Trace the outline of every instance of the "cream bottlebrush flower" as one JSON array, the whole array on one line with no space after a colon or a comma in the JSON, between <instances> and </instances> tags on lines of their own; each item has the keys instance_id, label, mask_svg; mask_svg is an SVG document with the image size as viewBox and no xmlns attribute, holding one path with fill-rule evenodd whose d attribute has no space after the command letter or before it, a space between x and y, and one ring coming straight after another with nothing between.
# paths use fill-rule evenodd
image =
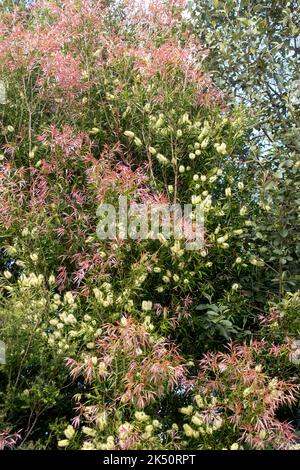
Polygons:
<instances>
[{"instance_id":1,"label":"cream bottlebrush flower","mask_svg":"<svg viewBox=\"0 0 300 470\"><path fill-rule=\"evenodd\" d=\"M196 158L196 154L192 152L190 153L189 154L189 159L194 160Z\"/></svg>"},{"instance_id":2,"label":"cream bottlebrush flower","mask_svg":"<svg viewBox=\"0 0 300 470\"><path fill-rule=\"evenodd\" d=\"M264 266L264 261L256 258L251 258L250 261L251 264L255 266L260 267Z\"/></svg>"},{"instance_id":3,"label":"cream bottlebrush flower","mask_svg":"<svg viewBox=\"0 0 300 470\"><path fill-rule=\"evenodd\" d=\"M160 422L156 419L157 420L153 420L152 423L152 424L154 428L161 428L161 426L162 426Z\"/></svg>"},{"instance_id":4,"label":"cream bottlebrush flower","mask_svg":"<svg viewBox=\"0 0 300 470\"><path fill-rule=\"evenodd\" d=\"M120 439L123 439L130 436L133 431L134 433L134 427L128 422L124 422L119 426L118 430L120 437Z\"/></svg>"},{"instance_id":5,"label":"cream bottlebrush flower","mask_svg":"<svg viewBox=\"0 0 300 470\"><path fill-rule=\"evenodd\" d=\"M157 235L157 239L162 243L160 244L167 245L168 243L168 241L161 232Z\"/></svg>"},{"instance_id":6,"label":"cream bottlebrush flower","mask_svg":"<svg viewBox=\"0 0 300 470\"><path fill-rule=\"evenodd\" d=\"M96 416L96 423L99 430L101 431L105 429L108 423L108 419L107 412L105 411Z\"/></svg>"},{"instance_id":7,"label":"cream bottlebrush flower","mask_svg":"<svg viewBox=\"0 0 300 470\"><path fill-rule=\"evenodd\" d=\"M74 324L78 321L77 320L74 316L73 314L70 314L66 316L64 320L64 323L70 325Z\"/></svg>"},{"instance_id":8,"label":"cream bottlebrush flower","mask_svg":"<svg viewBox=\"0 0 300 470\"><path fill-rule=\"evenodd\" d=\"M160 114L159 117L154 126L157 130L158 129L163 125L164 119L164 115L162 114Z\"/></svg>"},{"instance_id":9,"label":"cream bottlebrush flower","mask_svg":"<svg viewBox=\"0 0 300 470\"><path fill-rule=\"evenodd\" d=\"M58 443L58 447L59 447L63 448L68 446L70 442L69 441L68 439L63 439L65 440L59 440Z\"/></svg>"},{"instance_id":10,"label":"cream bottlebrush flower","mask_svg":"<svg viewBox=\"0 0 300 470\"><path fill-rule=\"evenodd\" d=\"M140 139L137 137L135 137L134 142L137 147L141 147L142 146L142 142L141 139Z\"/></svg>"},{"instance_id":11,"label":"cream bottlebrush flower","mask_svg":"<svg viewBox=\"0 0 300 470\"><path fill-rule=\"evenodd\" d=\"M90 134L95 135L99 133L100 131L100 129L96 127L93 127L89 132Z\"/></svg>"},{"instance_id":12,"label":"cream bottlebrush flower","mask_svg":"<svg viewBox=\"0 0 300 470\"><path fill-rule=\"evenodd\" d=\"M180 173L184 173L185 171L185 169L184 165L180 165L179 167L179 171Z\"/></svg>"},{"instance_id":13,"label":"cream bottlebrush flower","mask_svg":"<svg viewBox=\"0 0 300 470\"><path fill-rule=\"evenodd\" d=\"M82 428L82 432L88 436L93 437L95 437L96 433L97 433L96 430L86 426L83 426Z\"/></svg>"},{"instance_id":14,"label":"cream bottlebrush flower","mask_svg":"<svg viewBox=\"0 0 300 470\"><path fill-rule=\"evenodd\" d=\"M186 112L182 115L181 120L182 124L189 124L191 123L190 119L189 114L190 113Z\"/></svg>"},{"instance_id":15,"label":"cream bottlebrush flower","mask_svg":"<svg viewBox=\"0 0 300 470\"><path fill-rule=\"evenodd\" d=\"M135 417L137 421L144 422L149 420L149 417L145 412L141 411L141 412L137 411L136 413L135 411Z\"/></svg>"},{"instance_id":16,"label":"cream bottlebrush flower","mask_svg":"<svg viewBox=\"0 0 300 470\"><path fill-rule=\"evenodd\" d=\"M102 293L99 288L95 287L97 288L93 288L93 292L95 296L95 297L98 301L101 297L102 299Z\"/></svg>"},{"instance_id":17,"label":"cream bottlebrush flower","mask_svg":"<svg viewBox=\"0 0 300 470\"><path fill-rule=\"evenodd\" d=\"M197 414L191 417L193 418L191 419L192 423L196 425L197 426L202 426L203 424L203 418L202 418L198 415Z\"/></svg>"},{"instance_id":18,"label":"cream bottlebrush flower","mask_svg":"<svg viewBox=\"0 0 300 470\"><path fill-rule=\"evenodd\" d=\"M22 268L23 268L27 265L21 260L16 260L16 265Z\"/></svg>"},{"instance_id":19,"label":"cream bottlebrush flower","mask_svg":"<svg viewBox=\"0 0 300 470\"><path fill-rule=\"evenodd\" d=\"M201 149L206 149L209 143L209 139L208 137L204 139L201 144Z\"/></svg>"},{"instance_id":20,"label":"cream bottlebrush flower","mask_svg":"<svg viewBox=\"0 0 300 470\"><path fill-rule=\"evenodd\" d=\"M234 443L230 446L230 450L239 450L239 444L238 443Z\"/></svg>"},{"instance_id":21,"label":"cream bottlebrush flower","mask_svg":"<svg viewBox=\"0 0 300 470\"><path fill-rule=\"evenodd\" d=\"M68 440L72 439L72 438L75 434L75 430L72 425L68 425L68 426L64 431L64 433L66 437Z\"/></svg>"},{"instance_id":22,"label":"cream bottlebrush flower","mask_svg":"<svg viewBox=\"0 0 300 470\"><path fill-rule=\"evenodd\" d=\"M23 237L24 236L25 237L29 235L29 233L30 233L28 228L27 227L23 229L21 233Z\"/></svg>"},{"instance_id":23,"label":"cream bottlebrush flower","mask_svg":"<svg viewBox=\"0 0 300 470\"><path fill-rule=\"evenodd\" d=\"M30 257L33 262L36 262L38 259L38 254L34 253L30 254Z\"/></svg>"},{"instance_id":24,"label":"cream bottlebrush flower","mask_svg":"<svg viewBox=\"0 0 300 470\"><path fill-rule=\"evenodd\" d=\"M110 101L112 101L116 98L115 97L114 95L110 93L106 93L106 99Z\"/></svg>"},{"instance_id":25,"label":"cream bottlebrush flower","mask_svg":"<svg viewBox=\"0 0 300 470\"><path fill-rule=\"evenodd\" d=\"M184 250L182 249L180 245L180 241L178 240L177 239L172 247L171 246L171 251L174 256L182 256L184 254Z\"/></svg>"},{"instance_id":26,"label":"cream bottlebrush flower","mask_svg":"<svg viewBox=\"0 0 300 470\"><path fill-rule=\"evenodd\" d=\"M201 201L201 196L193 195L192 194L191 199L192 204L194 204L195 205L200 203Z\"/></svg>"},{"instance_id":27,"label":"cream bottlebrush flower","mask_svg":"<svg viewBox=\"0 0 300 470\"><path fill-rule=\"evenodd\" d=\"M114 437L112 436L108 436L107 441L107 442L106 446L107 450L113 449L115 445L114 441Z\"/></svg>"},{"instance_id":28,"label":"cream bottlebrush flower","mask_svg":"<svg viewBox=\"0 0 300 470\"><path fill-rule=\"evenodd\" d=\"M10 246L12 245L8 246L7 246L5 250L9 255L13 255L17 254L17 250L15 246Z\"/></svg>"},{"instance_id":29,"label":"cream bottlebrush flower","mask_svg":"<svg viewBox=\"0 0 300 470\"><path fill-rule=\"evenodd\" d=\"M238 283L234 283L231 288L233 291L238 291L236 290L240 289L240 285Z\"/></svg>"},{"instance_id":30,"label":"cream bottlebrush flower","mask_svg":"<svg viewBox=\"0 0 300 470\"><path fill-rule=\"evenodd\" d=\"M99 328L95 331L94 336L96 338L100 336L101 336L102 332L102 330L103 329Z\"/></svg>"},{"instance_id":31,"label":"cream bottlebrush flower","mask_svg":"<svg viewBox=\"0 0 300 470\"><path fill-rule=\"evenodd\" d=\"M150 154L155 155L157 154L157 150L153 147L149 146L148 149Z\"/></svg>"},{"instance_id":32,"label":"cream bottlebrush flower","mask_svg":"<svg viewBox=\"0 0 300 470\"><path fill-rule=\"evenodd\" d=\"M209 122L205 121L204 126L198 137L198 140L201 141L206 137L209 133L210 128L208 123Z\"/></svg>"},{"instance_id":33,"label":"cream bottlebrush flower","mask_svg":"<svg viewBox=\"0 0 300 470\"><path fill-rule=\"evenodd\" d=\"M230 186L229 188L228 186L225 190L225 196L227 197L231 197L232 193Z\"/></svg>"},{"instance_id":34,"label":"cream bottlebrush flower","mask_svg":"<svg viewBox=\"0 0 300 470\"><path fill-rule=\"evenodd\" d=\"M56 279L54 275L50 275L48 279L49 286L50 285L54 285L56 283Z\"/></svg>"},{"instance_id":35,"label":"cream bottlebrush flower","mask_svg":"<svg viewBox=\"0 0 300 470\"><path fill-rule=\"evenodd\" d=\"M70 305L74 304L74 300L73 295L69 290L64 296L64 302Z\"/></svg>"},{"instance_id":36,"label":"cream bottlebrush flower","mask_svg":"<svg viewBox=\"0 0 300 470\"><path fill-rule=\"evenodd\" d=\"M145 311L151 311L152 309L152 303L153 302L144 300L143 302L142 300L142 310Z\"/></svg>"},{"instance_id":37,"label":"cream bottlebrush flower","mask_svg":"<svg viewBox=\"0 0 300 470\"><path fill-rule=\"evenodd\" d=\"M242 206L240 209L239 213L242 217L243 216L247 214L247 208L246 206Z\"/></svg>"},{"instance_id":38,"label":"cream bottlebrush flower","mask_svg":"<svg viewBox=\"0 0 300 470\"><path fill-rule=\"evenodd\" d=\"M223 236L217 238L217 240L216 240L218 244L221 244L227 241L228 240L228 236L227 234Z\"/></svg>"},{"instance_id":39,"label":"cream bottlebrush flower","mask_svg":"<svg viewBox=\"0 0 300 470\"><path fill-rule=\"evenodd\" d=\"M181 413L188 416L192 415L193 411L193 407L192 405L188 405L190 406L180 408L180 413Z\"/></svg>"},{"instance_id":40,"label":"cream bottlebrush flower","mask_svg":"<svg viewBox=\"0 0 300 470\"><path fill-rule=\"evenodd\" d=\"M225 143L220 143L222 144L215 144L214 146L218 153L222 155L226 155L227 151L227 147Z\"/></svg>"},{"instance_id":41,"label":"cream bottlebrush flower","mask_svg":"<svg viewBox=\"0 0 300 470\"><path fill-rule=\"evenodd\" d=\"M223 423L223 419L219 416L215 418L213 422L213 429L216 430L220 429L222 427Z\"/></svg>"},{"instance_id":42,"label":"cream bottlebrush flower","mask_svg":"<svg viewBox=\"0 0 300 470\"><path fill-rule=\"evenodd\" d=\"M203 206L205 210L209 210L211 208L212 204L212 197L213 196L209 195L204 199L203 204Z\"/></svg>"},{"instance_id":43,"label":"cream bottlebrush flower","mask_svg":"<svg viewBox=\"0 0 300 470\"><path fill-rule=\"evenodd\" d=\"M124 132L124 134L125 136L131 138L129 139L134 139L135 137L135 133L131 131L127 130Z\"/></svg>"},{"instance_id":44,"label":"cream bottlebrush flower","mask_svg":"<svg viewBox=\"0 0 300 470\"><path fill-rule=\"evenodd\" d=\"M169 162L169 161L165 156L160 153L156 154L156 157L159 162L163 164L168 164Z\"/></svg>"},{"instance_id":45,"label":"cream bottlebrush flower","mask_svg":"<svg viewBox=\"0 0 300 470\"><path fill-rule=\"evenodd\" d=\"M98 368L98 372L100 376L105 376L107 373L107 367L106 365L102 360L99 364Z\"/></svg>"},{"instance_id":46,"label":"cream bottlebrush flower","mask_svg":"<svg viewBox=\"0 0 300 470\"><path fill-rule=\"evenodd\" d=\"M188 437L193 437L194 435L194 431L191 427L191 426L186 423L183 426L184 434Z\"/></svg>"},{"instance_id":47,"label":"cream bottlebrush flower","mask_svg":"<svg viewBox=\"0 0 300 470\"><path fill-rule=\"evenodd\" d=\"M85 441L82 446L81 449L84 450L95 450L95 448L94 444L88 441Z\"/></svg>"},{"instance_id":48,"label":"cream bottlebrush flower","mask_svg":"<svg viewBox=\"0 0 300 470\"><path fill-rule=\"evenodd\" d=\"M204 406L204 402L202 397L200 396L202 395L195 395L195 400L196 404L198 407L199 408L203 408Z\"/></svg>"},{"instance_id":49,"label":"cream bottlebrush flower","mask_svg":"<svg viewBox=\"0 0 300 470\"><path fill-rule=\"evenodd\" d=\"M5 270L3 274L4 276L7 280L11 279L12 275L12 273L10 271L6 270L6 272Z\"/></svg>"},{"instance_id":50,"label":"cream bottlebrush flower","mask_svg":"<svg viewBox=\"0 0 300 470\"><path fill-rule=\"evenodd\" d=\"M153 425L149 424L150 425L146 425L145 428L145 432L150 435L153 433L154 429Z\"/></svg>"}]
</instances>

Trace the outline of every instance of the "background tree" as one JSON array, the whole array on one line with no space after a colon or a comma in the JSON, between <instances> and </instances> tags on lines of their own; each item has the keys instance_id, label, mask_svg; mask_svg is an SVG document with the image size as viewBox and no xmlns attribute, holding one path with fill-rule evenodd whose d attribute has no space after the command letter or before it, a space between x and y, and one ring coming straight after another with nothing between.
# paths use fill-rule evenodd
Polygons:
<instances>
[{"instance_id":1,"label":"background tree","mask_svg":"<svg viewBox=\"0 0 300 470\"><path fill-rule=\"evenodd\" d=\"M300 45L300 8L298 0L277 2L272 0L257 1L249 0L231 0L227 1L217 0L208 1L196 0L191 3L194 24L202 43L210 49L208 57L209 68L214 71L214 80L232 96L242 101L258 113L258 120L256 126L259 136L255 135L255 140L264 137L267 144L279 143L290 151L300 150L300 128L299 115L300 93L299 59Z\"/></svg>"},{"instance_id":2,"label":"background tree","mask_svg":"<svg viewBox=\"0 0 300 470\"><path fill-rule=\"evenodd\" d=\"M259 289L267 290L275 284L280 297L285 290L300 285L297 268L299 257L299 195L300 103L299 53L300 39L300 7L298 1L291 1L215 0L211 1L195 0L190 3L190 11L195 30L204 46L209 48L207 63L209 70L214 70L214 79L219 87L234 100L242 101L253 115L255 121L252 134L249 140L244 163L253 170L252 176L260 189L259 200L260 207L268 210L257 213L253 239L253 243L264 244L260 248L270 270L266 269L262 272L264 279Z\"/></svg>"}]
</instances>

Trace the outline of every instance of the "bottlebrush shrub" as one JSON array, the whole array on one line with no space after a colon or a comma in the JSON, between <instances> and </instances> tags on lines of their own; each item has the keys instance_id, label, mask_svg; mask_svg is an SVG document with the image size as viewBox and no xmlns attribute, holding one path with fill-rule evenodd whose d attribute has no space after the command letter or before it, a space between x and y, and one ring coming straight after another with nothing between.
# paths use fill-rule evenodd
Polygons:
<instances>
[{"instance_id":1,"label":"bottlebrush shrub","mask_svg":"<svg viewBox=\"0 0 300 470\"><path fill-rule=\"evenodd\" d=\"M104 382L104 388L108 391L110 399L135 405L138 409L142 409L156 398L164 395L168 391L180 386L185 377L185 370L183 358L178 353L174 344L157 337L150 333L153 328L149 315L142 324L131 318L122 317L116 326L112 325L103 325L104 333L97 341L95 356L83 355L83 362L78 362L72 359L66 361L71 370L71 376L75 378L82 374L86 383L97 381Z\"/></svg>"},{"instance_id":2,"label":"bottlebrush shrub","mask_svg":"<svg viewBox=\"0 0 300 470\"><path fill-rule=\"evenodd\" d=\"M182 409L181 412L189 417L189 422L184 425L184 432L194 445L200 448L230 448L235 443L239 445L243 444L248 448L262 449L273 448L287 448L296 438L291 425L286 422L281 422L277 419L276 414L280 406L285 405L291 406L295 402L297 386L279 379L268 376L258 359L260 355L266 354L265 344L256 341L242 346L230 344L227 352L209 353L201 359L198 382L195 386L196 394L194 398L195 403ZM276 351L269 349L268 354L276 358Z\"/></svg>"},{"instance_id":3,"label":"bottlebrush shrub","mask_svg":"<svg viewBox=\"0 0 300 470\"><path fill-rule=\"evenodd\" d=\"M84 356L83 361L79 363L71 359L66 360L73 378L83 377L86 383L92 385L89 394L78 394L74 397L78 403L75 407L77 413L72 422L64 431L64 438L58 441L58 447L66 448L99 449L187 448L196 449L281 449L292 448L296 439L293 427L289 423L279 421L276 414L282 405L291 406L296 400L297 386L266 374L261 360L268 354L277 362L278 349L269 347L265 342L252 341L249 345L240 346L229 344L227 353L209 353L201 359L199 373L196 379L187 381L184 367L178 367L177 376L173 381L178 393L186 395L185 405L178 410L173 423L168 425L163 416L163 410L159 411L156 419L151 418L151 414L144 411L135 411L134 403L140 408L152 409L148 405L156 399L150 389L159 385L162 397L171 383L166 381L168 374L158 372L165 368L175 378L174 369L169 367L167 348L164 357L154 352L159 347L146 329L134 324L133 320L124 318L117 326L107 325L105 337L97 341L99 348L95 356ZM146 335L152 345L153 355L159 358L160 366L151 359L152 367L149 382L148 359L152 357ZM118 400L127 406L127 412L119 413ZM122 358L125 354L133 361L127 366ZM131 376L136 374L135 389L131 385ZM138 336L133 330L138 327L139 331ZM120 348L119 340L125 348ZM180 413L184 418L184 423L180 418ZM164 377L164 386L160 380ZM88 399L83 404L79 401ZM139 396L134 398L135 391ZM190 402L191 391L193 398ZM148 349L147 355L143 352Z\"/></svg>"},{"instance_id":4,"label":"bottlebrush shrub","mask_svg":"<svg viewBox=\"0 0 300 470\"><path fill-rule=\"evenodd\" d=\"M154 442L140 436L148 432L135 423L135 411L146 407L152 421L162 410L164 400L175 410L192 381L193 366L205 350L221 347L225 338L245 339L251 326L258 324L253 292L261 291L264 299L269 297L264 288L271 282L267 259L261 257L261 243L253 237L257 215L261 217L269 208L259 204L257 186L244 146L251 129L252 117L244 106L229 106L204 67L207 51L203 49L183 18L184 0L154 1L148 10L128 0L122 6L125 15L118 13L118 7L91 0L68 0L63 2L44 0L3 13L0 22L0 74L6 88L6 102L0 109L0 223L1 233L0 320L1 338L7 345L6 365L1 365L1 429L21 430L20 447L57 447L56 437L72 415L72 397L82 393L82 406L113 407L112 434L129 421L138 437L131 440L133 446L179 445L180 433L167 416L163 417L163 430L170 429L169 437L161 440L162 430L156 431ZM126 195L132 203L202 203L205 215L205 243L201 250L187 251L179 240L99 240L96 234L98 219L96 212L100 203L117 203L119 195ZM71 383L65 358L74 375L79 377ZM90 403L90 388L97 396L97 403ZM255 281L267 278L261 289ZM74 445L83 446L80 436Z\"/></svg>"},{"instance_id":5,"label":"bottlebrush shrub","mask_svg":"<svg viewBox=\"0 0 300 470\"><path fill-rule=\"evenodd\" d=\"M57 443L61 447L75 447L81 442L82 448L107 449L150 448L173 448L180 447L179 437L176 432L176 428L164 430L164 438L160 437L162 424L159 420L153 419L143 411L138 411L154 403L174 390L185 390L191 385L186 377L187 368L185 362L176 349L176 345L153 333L153 326L150 321L150 317L146 317L143 324L136 321L131 317L124 317L115 325L109 324L103 326L103 331L96 341L95 350L89 354L83 353L79 362L69 357L66 362L73 380L80 378L89 386L89 394L78 393L75 397L78 403L76 407L77 414L73 419L73 430L68 436L68 427L65 431L66 440L62 439ZM121 421L127 414L129 421ZM74 431L80 426L79 432Z\"/></svg>"}]
</instances>

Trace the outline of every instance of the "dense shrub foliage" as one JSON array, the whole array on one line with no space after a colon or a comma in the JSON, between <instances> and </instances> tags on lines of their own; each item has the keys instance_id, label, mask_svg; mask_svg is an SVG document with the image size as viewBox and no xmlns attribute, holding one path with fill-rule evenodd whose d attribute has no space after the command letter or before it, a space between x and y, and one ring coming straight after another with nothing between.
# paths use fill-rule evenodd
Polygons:
<instances>
[{"instance_id":1,"label":"dense shrub foliage","mask_svg":"<svg viewBox=\"0 0 300 470\"><path fill-rule=\"evenodd\" d=\"M186 12L185 0L152 1L147 9L134 2L115 3L89 0L38 1L28 6L2 7L0 37L0 77L5 86L6 98L1 106L0 219L1 232L0 279L0 339L6 343L6 363L0 366L0 447L30 449L247 449L291 448L297 446L294 420L298 398L300 351L299 299L297 265L299 251L298 188L299 159L295 151L279 164L283 174L278 174L277 153L263 163L249 154L249 142L258 116L244 104L228 102L223 92L217 88L206 64L209 51L201 45ZM182 241L164 238L140 240L124 239L101 240L96 236L99 203L118 204L118 197L125 194L132 203L200 203L204 211L204 244L199 250L186 250Z\"/></svg>"}]
</instances>

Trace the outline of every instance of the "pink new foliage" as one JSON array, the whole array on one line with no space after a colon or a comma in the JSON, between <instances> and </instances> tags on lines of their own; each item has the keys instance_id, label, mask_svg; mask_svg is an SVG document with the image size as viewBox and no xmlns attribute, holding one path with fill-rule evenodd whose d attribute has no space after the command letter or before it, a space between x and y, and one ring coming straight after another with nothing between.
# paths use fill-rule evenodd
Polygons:
<instances>
[{"instance_id":1,"label":"pink new foliage","mask_svg":"<svg viewBox=\"0 0 300 470\"><path fill-rule=\"evenodd\" d=\"M68 125L63 126L62 130L58 129L55 125L50 125L50 127L37 137L37 140L45 145L45 146L50 148L53 153L53 157L59 155L58 151L63 152L63 157L78 157L82 148L84 144L91 145L89 137L83 130L79 133L75 133L73 129Z\"/></svg>"},{"instance_id":2,"label":"pink new foliage","mask_svg":"<svg viewBox=\"0 0 300 470\"><path fill-rule=\"evenodd\" d=\"M3 15L1 19L1 31L4 38L1 42L0 49L0 54L3 69L7 67L11 70L27 67L33 71L40 62L53 73L51 65L56 61L61 68L57 77L66 75L68 63L72 67L71 74L75 71L78 76L78 71L76 58L81 56L80 52L85 53L80 48L83 39L91 38L91 29L94 28L94 33L101 32L103 24L102 20L105 9L100 1L85 0L79 4L74 0L67 0L60 6L55 2L41 0L35 2L24 11L16 10L11 14ZM26 28L26 17L29 13L35 20L35 29ZM62 51L67 49L73 53L73 59L67 52L63 58Z\"/></svg>"},{"instance_id":3,"label":"pink new foliage","mask_svg":"<svg viewBox=\"0 0 300 470\"><path fill-rule=\"evenodd\" d=\"M1 431L0 432L0 450L9 449L13 449L21 438L21 436L19 432L15 433L11 433L8 431L3 430Z\"/></svg>"},{"instance_id":4,"label":"pink new foliage","mask_svg":"<svg viewBox=\"0 0 300 470\"><path fill-rule=\"evenodd\" d=\"M208 353L200 362L199 382L202 393L215 397L214 409L228 418L234 428L241 433L240 440L246 442L252 448L262 449L270 446L277 448L284 448L296 439L292 425L286 422L279 421L276 414L280 406L290 406L296 402L296 393L300 387L276 378L271 379L265 372L259 361L260 354L263 358L266 354L278 356L278 351L271 350L264 341L253 341L248 345L238 345L230 344L227 352Z\"/></svg>"},{"instance_id":5,"label":"pink new foliage","mask_svg":"<svg viewBox=\"0 0 300 470\"><path fill-rule=\"evenodd\" d=\"M81 88L81 80L82 78L80 68L80 60L73 57L69 54L66 54L64 57L60 52L56 52L54 55L47 58L44 57L41 63L41 67L43 72L43 75L39 81L39 85L49 84L50 79L54 79L59 87L63 90L69 92L75 91Z\"/></svg>"},{"instance_id":6,"label":"pink new foliage","mask_svg":"<svg viewBox=\"0 0 300 470\"><path fill-rule=\"evenodd\" d=\"M167 340L154 340L143 324L136 321L131 316L115 324L108 324L104 326L102 335L97 342L97 355L98 361L96 365L91 357L86 356L82 362L69 358L67 364L71 370L71 375L73 379L82 374L86 383L93 384L100 380L117 381L116 396L109 398L126 403L133 404L138 408L142 409L158 397L163 396L167 391L186 382L186 370L183 359L178 352L174 343ZM118 377L118 363L123 364L122 369L126 361L125 375Z\"/></svg>"},{"instance_id":7,"label":"pink new foliage","mask_svg":"<svg viewBox=\"0 0 300 470\"><path fill-rule=\"evenodd\" d=\"M86 57L92 51L95 57L95 63L102 67L124 60L133 60L132 65L145 81L158 73L164 78L172 72L175 76L179 72L183 74L185 82L195 82L196 100L200 105L223 104L223 96L220 91L216 91L212 80L197 64L197 60L206 56L208 51L202 48L187 26L184 33L175 35L176 29L182 28L182 13L186 2L177 0L168 3L158 0L152 1L148 10L143 11L139 2L138 9L134 1L127 1L126 18L123 30L106 32L103 21L107 7L101 2L86 0L79 3L74 0L66 0L60 8L56 2L38 1L28 8L28 13L36 21L34 30L27 27L22 14L17 10L11 15L4 15L0 23L2 35L0 46L0 70L21 70L25 68L31 72L32 77L37 77L36 85L42 96L55 98L55 86L62 91L64 100L74 98L95 84L97 80L94 71L90 72L86 62ZM127 37L129 23L134 31L134 40L129 41ZM155 40L158 30L163 40L159 46ZM44 10L50 14L51 21L45 19ZM102 58L104 50L106 59Z\"/></svg>"}]
</instances>

